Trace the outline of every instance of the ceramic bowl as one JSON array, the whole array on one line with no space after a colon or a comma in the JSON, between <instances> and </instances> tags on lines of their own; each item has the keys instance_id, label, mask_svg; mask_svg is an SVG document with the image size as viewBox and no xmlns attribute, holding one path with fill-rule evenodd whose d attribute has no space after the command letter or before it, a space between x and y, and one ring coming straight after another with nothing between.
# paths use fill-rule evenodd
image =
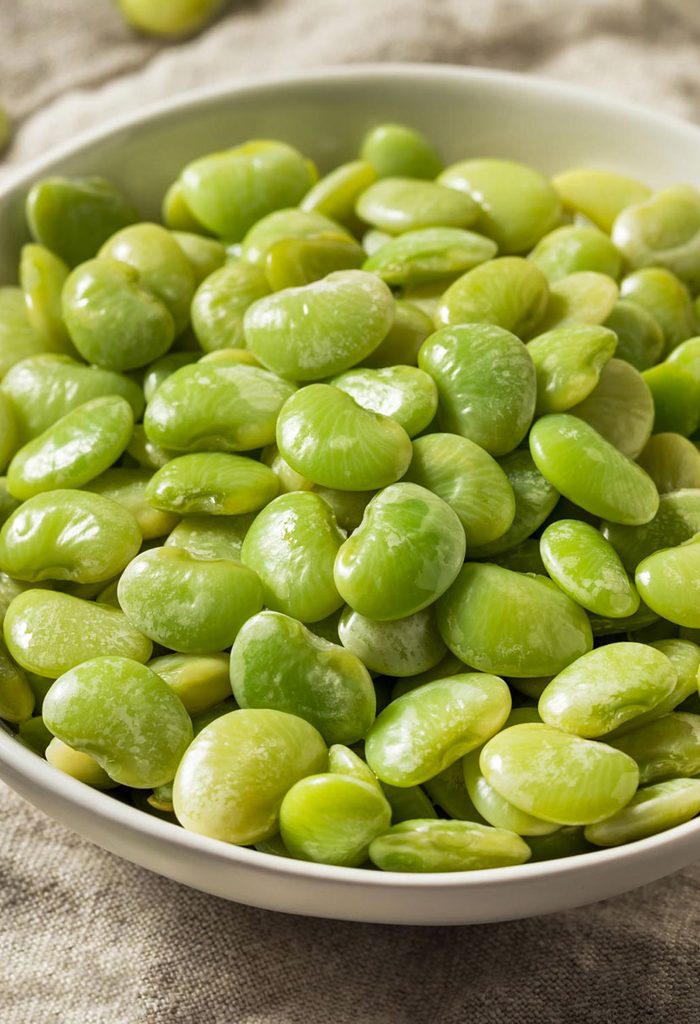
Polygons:
<instances>
[{"instance_id":1,"label":"ceramic bowl","mask_svg":"<svg viewBox=\"0 0 700 1024\"><path fill-rule=\"evenodd\" d=\"M104 174L124 188L146 218L158 217L160 198L183 164L199 155L255 136L288 140L317 160L322 170L353 156L364 131L375 122L402 121L424 131L437 145L448 162L474 154L522 159L549 173L575 165L617 169L659 186L677 181L700 185L700 131L693 126L553 82L504 73L436 66L387 65L325 70L199 91L159 105L67 143L19 172L0 190L0 284L16 280L17 252L26 235L21 208L31 182L47 174ZM317 865L268 855L198 836L137 810L63 775L0 729L0 777L32 804L98 845L144 867L220 897L278 911L362 921L404 924L462 924L502 920L563 910L619 894L680 869L700 856L700 818L635 844L561 860L471 873L412 875Z\"/></svg>"}]
</instances>

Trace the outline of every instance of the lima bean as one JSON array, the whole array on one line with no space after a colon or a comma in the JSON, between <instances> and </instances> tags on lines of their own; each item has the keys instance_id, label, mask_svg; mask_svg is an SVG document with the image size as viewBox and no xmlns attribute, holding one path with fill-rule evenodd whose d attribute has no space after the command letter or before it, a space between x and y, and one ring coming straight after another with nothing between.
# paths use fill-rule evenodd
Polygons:
<instances>
[{"instance_id":1,"label":"lima bean","mask_svg":"<svg viewBox=\"0 0 700 1024\"><path fill-rule=\"evenodd\" d=\"M202 730L187 749L178 767L173 788L173 805L178 820L188 830L227 842L248 845L270 838L278 831L280 806L287 791L299 780L309 775L325 771L327 766L327 748L320 735L310 724L296 716L272 709L239 709L217 718Z\"/></svg>"},{"instance_id":2,"label":"lima bean","mask_svg":"<svg viewBox=\"0 0 700 1024\"><path fill-rule=\"evenodd\" d=\"M50 731L66 744L85 754L90 754L112 781L138 788L150 788L169 781L192 738L192 725L184 706L163 680L144 665L124 657L99 657L80 664L57 679L44 700L43 718Z\"/></svg>"},{"instance_id":3,"label":"lima bean","mask_svg":"<svg viewBox=\"0 0 700 1024\"><path fill-rule=\"evenodd\" d=\"M312 724L328 743L353 743L365 736L375 716L376 698L369 674L363 664L352 652L318 637L296 620L277 612L265 611L249 619L238 634L231 653L230 672L233 692L239 706L249 708L272 708L299 716Z\"/></svg>"},{"instance_id":4,"label":"lima bean","mask_svg":"<svg viewBox=\"0 0 700 1024\"><path fill-rule=\"evenodd\" d=\"M230 646L243 623L262 608L262 586L256 574L245 566L233 561L195 559L186 549L174 547L156 547L143 552L131 561L122 574L118 587L119 604L134 627L153 640L176 652L198 654L220 651Z\"/></svg>"}]
</instances>

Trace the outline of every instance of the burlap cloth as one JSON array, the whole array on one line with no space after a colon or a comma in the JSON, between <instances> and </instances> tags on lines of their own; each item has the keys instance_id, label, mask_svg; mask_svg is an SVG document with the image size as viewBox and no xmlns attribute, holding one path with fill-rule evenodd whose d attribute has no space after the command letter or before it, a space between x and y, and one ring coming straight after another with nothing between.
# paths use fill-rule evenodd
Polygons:
<instances>
[{"instance_id":1,"label":"burlap cloth","mask_svg":"<svg viewBox=\"0 0 700 1024\"><path fill-rule=\"evenodd\" d=\"M531 1024L697 1024L700 1019L700 865L621 898L554 917L472 928L394 928L289 917L230 904L169 882L100 851L32 809L6 788L0 788L0 1024L429 1024ZM181 45L165 47L133 36L105 0L0 0L0 97L21 125L7 160L20 161L83 128L154 99L198 84L323 63L375 60L443 61L510 68L586 84L700 121L699 0L256 0L240 0L205 35Z\"/></svg>"}]
</instances>

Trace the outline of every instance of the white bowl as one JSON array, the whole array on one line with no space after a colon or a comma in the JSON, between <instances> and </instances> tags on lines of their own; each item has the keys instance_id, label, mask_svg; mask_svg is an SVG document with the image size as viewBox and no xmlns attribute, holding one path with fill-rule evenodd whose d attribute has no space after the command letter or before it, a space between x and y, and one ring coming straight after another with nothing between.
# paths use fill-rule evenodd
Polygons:
<instances>
[{"instance_id":1,"label":"white bowl","mask_svg":"<svg viewBox=\"0 0 700 1024\"><path fill-rule=\"evenodd\" d=\"M22 209L27 188L37 178L50 173L104 174L125 188L146 217L158 215L160 197L183 164L200 154L253 137L277 137L294 143L325 167L353 156L368 125L392 119L411 123L434 140L448 161L469 155L496 155L522 159L550 172L579 164L623 170L656 186L677 181L700 185L700 129L559 84L510 74L432 66L388 65L326 70L194 93L110 125L63 146L19 172L0 194L0 283L15 281L18 248L25 239ZM280 858L201 837L125 805L60 773L0 729L0 776L23 797L65 825L110 851L180 882L234 901L286 912L361 921L410 924L462 924L510 919L562 910L619 894L678 870L700 856L700 819L634 844L557 861L469 873L413 875L324 866Z\"/></svg>"}]
</instances>

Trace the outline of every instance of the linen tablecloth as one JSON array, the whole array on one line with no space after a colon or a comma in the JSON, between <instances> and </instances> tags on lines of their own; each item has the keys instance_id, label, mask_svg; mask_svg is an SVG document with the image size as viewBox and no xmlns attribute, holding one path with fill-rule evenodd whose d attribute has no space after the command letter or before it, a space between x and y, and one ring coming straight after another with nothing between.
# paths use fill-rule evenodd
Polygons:
<instances>
[{"instance_id":1,"label":"linen tablecloth","mask_svg":"<svg viewBox=\"0 0 700 1024\"><path fill-rule=\"evenodd\" d=\"M547 918L468 928L399 928L295 918L229 904L178 885L117 859L73 835L0 786L0 1023L5 1024L369 1024L513 1024L696 1024L700 1018L700 865L618 899ZM437 61L507 68L582 83L611 96L628 98L700 121L700 6L696 0L240 0L201 36L178 45L164 45L134 35L107 0L0 0L0 98L17 122L15 141L0 171L89 126L188 87L286 69L371 60Z\"/></svg>"}]
</instances>

